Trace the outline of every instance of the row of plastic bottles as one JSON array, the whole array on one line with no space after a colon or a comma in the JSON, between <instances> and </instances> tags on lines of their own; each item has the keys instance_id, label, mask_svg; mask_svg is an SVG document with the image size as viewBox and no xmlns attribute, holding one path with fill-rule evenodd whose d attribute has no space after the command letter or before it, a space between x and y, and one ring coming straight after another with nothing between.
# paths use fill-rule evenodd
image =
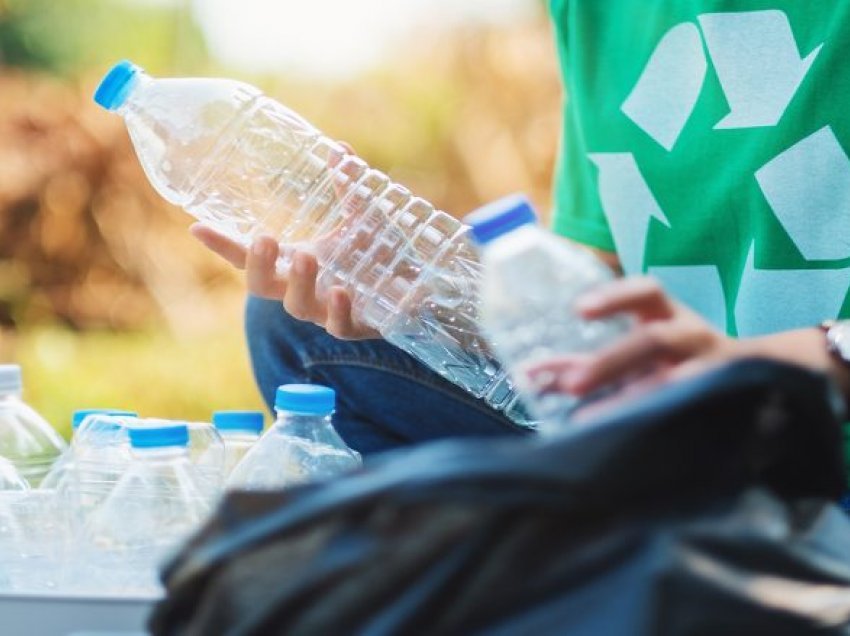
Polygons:
<instances>
[{"instance_id":1,"label":"row of plastic bottles","mask_svg":"<svg viewBox=\"0 0 850 636\"><path fill-rule=\"evenodd\" d=\"M134 412L99 409L75 412L70 446L21 399L20 369L13 365L0 366L0 377L7 381L0 390L0 437L5 455L0 458L0 591L69 591L88 594L157 594L157 567L170 551L203 523L225 490L280 488L329 478L359 467L360 456L346 446L331 424L335 395L331 388L314 385L284 385L277 390L275 423L263 433L263 413L230 411L215 413L211 424L140 418Z\"/></svg>"},{"instance_id":2,"label":"row of plastic bottles","mask_svg":"<svg viewBox=\"0 0 850 636\"><path fill-rule=\"evenodd\" d=\"M151 183L163 197L221 233L245 245L261 234L276 237L281 248L280 271L286 270L293 247L311 251L320 263L319 286L341 285L351 292L354 318L377 329L382 336L450 380L519 423L534 426L540 421L563 422L575 404L562 396L541 395L532 387L522 385L519 362L597 347L624 331L625 321L581 322L570 307L576 294L613 276L606 266L585 251L532 227L533 214L526 200L507 199L489 209L479 224L489 229L471 236L468 226L432 206L346 150L289 109L241 81L204 78L152 78L126 60L109 70L94 95L98 104L123 116L135 150ZM475 243L477 237L487 271L482 292L482 265ZM498 228L516 230L504 241ZM487 310L481 302L499 306Z\"/></svg>"}]
</instances>

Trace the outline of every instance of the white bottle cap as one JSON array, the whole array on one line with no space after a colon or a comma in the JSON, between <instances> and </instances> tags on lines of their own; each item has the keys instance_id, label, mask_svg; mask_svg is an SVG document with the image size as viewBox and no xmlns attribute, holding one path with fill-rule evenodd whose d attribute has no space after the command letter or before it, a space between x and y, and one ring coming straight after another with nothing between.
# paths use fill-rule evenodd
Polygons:
<instances>
[{"instance_id":1,"label":"white bottle cap","mask_svg":"<svg viewBox=\"0 0 850 636\"><path fill-rule=\"evenodd\" d=\"M20 392L22 389L22 377L20 365L0 365L0 393L7 393Z\"/></svg>"}]
</instances>

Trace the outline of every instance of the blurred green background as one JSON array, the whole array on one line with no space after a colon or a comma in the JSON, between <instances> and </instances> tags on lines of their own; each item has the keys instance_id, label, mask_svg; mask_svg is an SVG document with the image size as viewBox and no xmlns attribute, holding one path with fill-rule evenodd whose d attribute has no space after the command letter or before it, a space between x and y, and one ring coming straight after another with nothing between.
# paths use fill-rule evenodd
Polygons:
<instances>
[{"instance_id":1,"label":"blurred green background","mask_svg":"<svg viewBox=\"0 0 850 636\"><path fill-rule=\"evenodd\" d=\"M203 420L218 408L261 408L244 345L241 322L244 288L240 275L188 237L189 216L161 200L146 181L119 118L95 107L90 97L100 77L117 59L130 58L155 75L221 75L253 82L333 136L348 141L370 163L457 216L507 192L525 190L545 214L559 131L561 92L545 6L540 0L424 1L389 3L372 0L297 0L0 0L0 362L18 362L24 367L26 399L66 435L73 409L102 406L137 410L144 415Z\"/></svg>"}]
</instances>

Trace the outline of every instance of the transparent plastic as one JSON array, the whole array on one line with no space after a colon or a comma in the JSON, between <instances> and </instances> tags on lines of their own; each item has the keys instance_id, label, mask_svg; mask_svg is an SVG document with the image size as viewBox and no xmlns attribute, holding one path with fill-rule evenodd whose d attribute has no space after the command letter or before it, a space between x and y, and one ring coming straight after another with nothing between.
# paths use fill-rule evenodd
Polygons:
<instances>
[{"instance_id":1,"label":"transparent plastic","mask_svg":"<svg viewBox=\"0 0 850 636\"><path fill-rule=\"evenodd\" d=\"M235 468L260 438L260 435L249 431L231 430L220 430L225 449L224 475L226 480Z\"/></svg>"},{"instance_id":2,"label":"transparent plastic","mask_svg":"<svg viewBox=\"0 0 850 636\"><path fill-rule=\"evenodd\" d=\"M19 392L2 392L0 396L0 456L11 462L15 467L19 475L33 487L38 486L53 464L67 448L67 444L48 422L22 400Z\"/></svg>"},{"instance_id":3,"label":"transparent plastic","mask_svg":"<svg viewBox=\"0 0 850 636\"><path fill-rule=\"evenodd\" d=\"M209 423L201 422L188 423L189 439L189 458L198 469L198 473L211 497L215 496L222 490L225 466L225 445L219 431Z\"/></svg>"},{"instance_id":4,"label":"transparent plastic","mask_svg":"<svg viewBox=\"0 0 850 636\"><path fill-rule=\"evenodd\" d=\"M116 592L147 594L158 591L157 568L163 559L206 519L210 511L211 501L196 467L190 460L187 447L132 448L131 460L126 472L104 502L91 516L85 531L91 566L89 577L104 589Z\"/></svg>"},{"instance_id":5,"label":"transparent plastic","mask_svg":"<svg viewBox=\"0 0 850 636\"><path fill-rule=\"evenodd\" d=\"M0 491L19 491L29 489L29 484L21 477L13 464L4 458L0 457Z\"/></svg>"},{"instance_id":6,"label":"transparent plastic","mask_svg":"<svg viewBox=\"0 0 850 636\"><path fill-rule=\"evenodd\" d=\"M483 326L500 360L512 374L529 410L540 422L543 430L559 427L566 423L578 403L575 398L563 393L542 392L539 386L531 386L525 379L524 368L533 363L543 361L561 354L592 351L612 342L629 328L629 321L626 317L588 321L581 319L573 309L573 302L583 292L614 277L607 266L587 250L573 245L534 224L525 224L481 246L484 273L481 290ZM547 379L541 378L540 386L545 386Z\"/></svg>"},{"instance_id":7,"label":"transparent plastic","mask_svg":"<svg viewBox=\"0 0 850 636\"><path fill-rule=\"evenodd\" d=\"M319 289L340 284L352 293L354 316L446 378L520 423L528 422L506 373L497 365L480 331L476 291L481 269L467 234L467 227L346 151L293 112L245 83L223 79L153 79L140 72L125 102L116 111L124 117L134 147L150 181L162 196L222 233L246 245L259 234L275 235L282 247L279 268L285 271L293 246L313 252L320 263Z\"/></svg>"},{"instance_id":8,"label":"transparent plastic","mask_svg":"<svg viewBox=\"0 0 850 636\"><path fill-rule=\"evenodd\" d=\"M310 414L285 412L279 411L277 420L247 453L231 473L227 481L227 487L233 489L260 490L282 488L308 482L320 481L337 476L358 468L362 464L360 454L348 447L332 426L331 414Z\"/></svg>"},{"instance_id":9,"label":"transparent plastic","mask_svg":"<svg viewBox=\"0 0 850 636\"><path fill-rule=\"evenodd\" d=\"M78 435L77 431L82 427L85 432L86 422L91 418L97 418L110 413L106 410L93 410L82 417L78 423L75 418L72 428L72 435L70 444L61 455L53 464L50 470L40 484L39 488L43 490L56 490L63 486L63 482L71 476L71 472L74 467L73 460L75 453L79 455L79 449L86 444L81 444L77 439Z\"/></svg>"},{"instance_id":10,"label":"transparent plastic","mask_svg":"<svg viewBox=\"0 0 850 636\"><path fill-rule=\"evenodd\" d=\"M68 581L69 552L71 533L66 523L66 503L53 492L32 489L24 491L0 491L0 586L10 591L31 592L55 592Z\"/></svg>"},{"instance_id":11,"label":"transparent plastic","mask_svg":"<svg viewBox=\"0 0 850 636\"><path fill-rule=\"evenodd\" d=\"M41 490L53 490L71 504L71 523L74 530L78 530L110 493L126 470L130 460L130 445L126 426L139 421L135 417L94 414L87 417L75 431L70 448L53 467L41 484Z\"/></svg>"}]
</instances>

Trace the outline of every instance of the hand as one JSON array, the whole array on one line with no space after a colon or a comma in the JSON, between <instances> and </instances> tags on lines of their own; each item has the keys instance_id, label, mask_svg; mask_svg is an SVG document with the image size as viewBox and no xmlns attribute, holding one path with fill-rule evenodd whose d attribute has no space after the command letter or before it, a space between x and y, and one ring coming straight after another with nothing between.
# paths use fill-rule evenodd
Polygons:
<instances>
[{"instance_id":1,"label":"hand","mask_svg":"<svg viewBox=\"0 0 850 636\"><path fill-rule=\"evenodd\" d=\"M381 337L377 331L355 320L352 316L352 300L347 290L336 285L324 290L317 288L318 263L314 255L304 251L294 251L291 255L291 266L286 277L279 275L276 270L276 262L280 254L280 247L274 238L267 236L258 237L248 249L204 224L196 223L190 229L190 233L208 248L226 260L235 267L246 271L247 286L250 293L260 297L282 301L287 312L295 318L312 322L326 329L330 335L344 340L372 339ZM349 153L354 154L349 145L342 144Z\"/></svg>"},{"instance_id":2,"label":"hand","mask_svg":"<svg viewBox=\"0 0 850 636\"><path fill-rule=\"evenodd\" d=\"M654 279L637 277L616 280L579 298L575 308L584 319L599 319L625 313L635 317L634 327L619 340L595 352L561 356L527 369L529 382L543 390L568 393L581 397L603 388L620 385L624 387L602 403L609 406L637 396L659 385L704 371L712 366L744 357L762 357L799 365L831 375L848 395L848 372L827 353L823 334L817 329L805 329L745 340L736 340L718 332L694 312L671 299ZM596 411L600 405L589 407Z\"/></svg>"},{"instance_id":3,"label":"hand","mask_svg":"<svg viewBox=\"0 0 850 636\"><path fill-rule=\"evenodd\" d=\"M293 251L291 268L285 278L276 272L276 262L279 255L279 244L269 236L258 237L249 249L202 224L196 223L190 229L191 234L208 248L232 264L236 268L245 270L248 290L254 295L268 299L281 300L286 311L295 318L312 322L324 328L332 336L345 340L380 338L380 334L375 330L353 319L351 296L343 287L333 286L323 293L315 286L319 267L314 255L301 251Z\"/></svg>"},{"instance_id":4,"label":"hand","mask_svg":"<svg viewBox=\"0 0 850 636\"><path fill-rule=\"evenodd\" d=\"M269 236L258 237L248 249L200 223L196 223L189 229L193 236L236 268L245 270L248 291L256 296L282 301L285 309L291 316L300 320L308 320L322 327L331 335L342 340L362 340L381 337L377 331L355 320L351 314L351 296L344 288L335 286L322 293L316 286L316 278L319 268L316 257L309 253L296 251L292 255L292 264L287 277L280 276L275 268L280 249L276 241Z\"/></svg>"}]
</instances>

